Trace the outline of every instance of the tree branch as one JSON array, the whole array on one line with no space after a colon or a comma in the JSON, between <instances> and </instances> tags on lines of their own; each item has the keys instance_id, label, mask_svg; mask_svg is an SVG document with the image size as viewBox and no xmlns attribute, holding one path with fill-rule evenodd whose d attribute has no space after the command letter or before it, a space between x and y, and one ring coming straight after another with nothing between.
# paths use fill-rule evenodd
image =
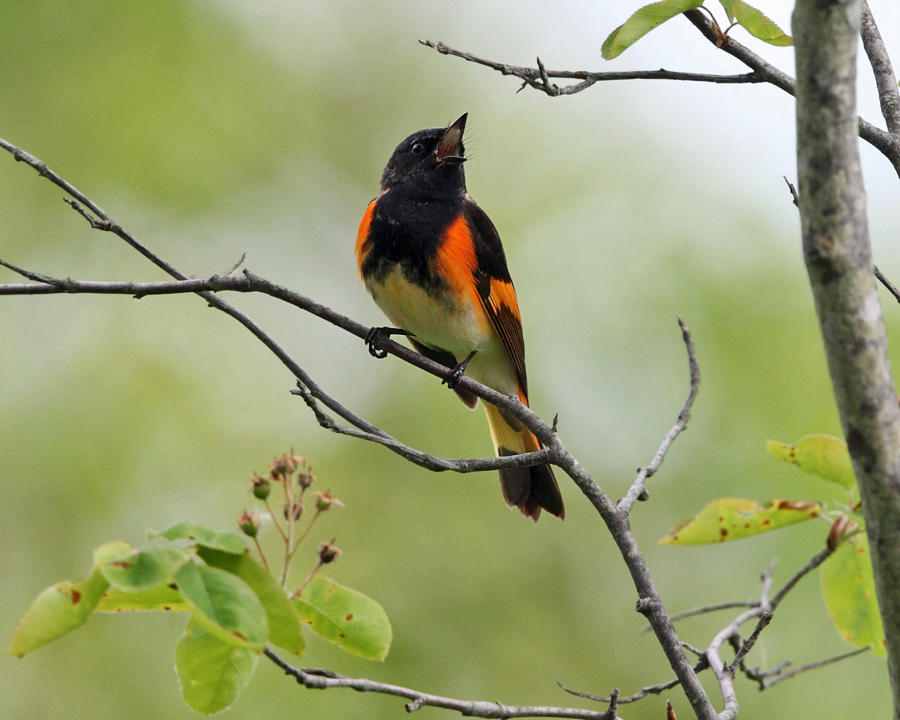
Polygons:
<instances>
[{"instance_id":1,"label":"tree branch","mask_svg":"<svg viewBox=\"0 0 900 720\"><path fill-rule=\"evenodd\" d=\"M705 14L694 8L684 13L685 17L715 46L740 61L756 73L760 74L765 81L796 97L795 83L794 79L765 60L745 46L727 35L723 43L721 34ZM860 137L878 149L892 164L899 177L900 175L900 150L894 144L890 134L856 115L854 119L858 127L857 132Z\"/></svg>"},{"instance_id":2,"label":"tree branch","mask_svg":"<svg viewBox=\"0 0 900 720\"><path fill-rule=\"evenodd\" d=\"M508 64L487 59L429 40L419 40L421 44L445 55L450 55L520 79L523 83L519 90L529 87L553 97L576 94L589 88L598 82L618 80L676 80L728 84L767 83L795 96L795 80L731 37L725 34L698 8L683 13L713 45L739 60L750 69L749 73L725 75L680 72L664 70L607 72L556 70L545 70L539 58L536 68ZM860 137L880 151L891 163L900 177L900 144L893 135L858 117L858 132ZM549 82L549 78L580 80L580 82L561 87Z\"/></svg>"},{"instance_id":3,"label":"tree branch","mask_svg":"<svg viewBox=\"0 0 900 720\"><path fill-rule=\"evenodd\" d=\"M269 659L300 684L311 689L348 688L361 692L370 692L398 696L409 700L405 707L408 713L412 713L424 707L435 707L456 711L463 716L502 719L529 717L574 718L584 720L614 720L608 713L576 708L536 706L508 706L498 702L462 700L426 693L402 686L378 682L370 679L349 677L329 671L295 668L267 647L264 652Z\"/></svg>"},{"instance_id":4,"label":"tree branch","mask_svg":"<svg viewBox=\"0 0 900 720\"><path fill-rule=\"evenodd\" d=\"M745 665L745 659L763 631L772 620L775 610L802 578L818 567L833 553L835 548L826 545L790 578L770 600L773 567L762 574L762 589L759 599L752 602L740 601L709 606L670 616L673 620L722 609L737 607L749 608L734 618L715 635L705 650L696 650L683 643L699 656L699 662L693 667L696 674L711 668L716 676L726 700L725 709L717 716L722 720L734 720L739 709L733 683L737 668L750 679L758 683L761 691L782 680L768 681L770 677L788 678L783 676L785 668L791 664L789 660L772 670L748 669ZM634 702L652 694L657 694L677 685L679 679L675 678L665 682L644 687L634 694L622 697L616 692L617 703L622 704ZM864 650L856 650L825 660L803 666L788 676L857 655ZM606 703L610 702L612 698L574 690L557 683L564 691L579 697ZM745 642L740 641L740 627L755 617L759 621ZM734 647L736 653L731 663L725 663L721 657L721 648L727 642Z\"/></svg>"},{"instance_id":5,"label":"tree branch","mask_svg":"<svg viewBox=\"0 0 900 720\"><path fill-rule=\"evenodd\" d=\"M900 718L900 570L900 414L887 345L886 332L874 277L866 211L866 200L856 138L856 53L863 12L861 0L822 3L815 0L798 0L793 16L797 69L797 135L798 177L803 250L822 335L836 401L854 469L860 488L878 599L885 632L895 717Z\"/></svg>"},{"instance_id":6,"label":"tree branch","mask_svg":"<svg viewBox=\"0 0 900 720\"><path fill-rule=\"evenodd\" d=\"M543 92L553 97L578 93L599 82L630 80L672 80L702 82L721 84L742 84L766 82L765 78L755 72L731 75L726 75L673 71L666 70L602 72L589 71L551 70L546 69L540 59L536 58L537 68L512 65L494 61L452 48L443 43L429 40L419 40L420 44L433 49L441 54L455 56L467 61L487 67L503 74L516 77L523 81L522 89L528 86ZM549 82L549 78L580 80L581 82L561 87Z\"/></svg>"},{"instance_id":7,"label":"tree branch","mask_svg":"<svg viewBox=\"0 0 900 720\"><path fill-rule=\"evenodd\" d=\"M861 24L861 38L875 78L882 114L886 122L888 130L893 137L895 149L900 145L900 92L895 74L893 70L890 58L868 4L864 0L863 5Z\"/></svg>"},{"instance_id":8,"label":"tree branch","mask_svg":"<svg viewBox=\"0 0 900 720\"><path fill-rule=\"evenodd\" d=\"M566 448L556 432L555 423L551 426L515 398L506 396L463 376L458 385L502 409L505 413L517 418L541 440L548 459L569 475L603 519L628 568L639 597L636 607L649 621L663 650L699 720L715 720L717 714L682 648L681 642L668 616L643 555L631 530L627 515L620 512L599 485ZM373 435L385 439L386 433L364 421L319 389L306 372L269 336L250 319L209 290L195 291L215 308L236 319L277 356L312 397L365 433L365 440ZM77 198L77 202L68 202L96 228L114 233L177 280L187 280L186 276L148 249L69 183L54 173L39 159L0 138L0 146ZM246 281L273 296L291 303L360 337L367 336L367 328L317 303L244 271ZM383 349L407 362L442 378L446 376L446 368L390 340L381 344ZM324 421L324 413L316 413L317 420Z\"/></svg>"},{"instance_id":9,"label":"tree branch","mask_svg":"<svg viewBox=\"0 0 900 720\"><path fill-rule=\"evenodd\" d=\"M678 322L687 351L690 377L690 387L688 395L673 426L665 436L650 464L639 469L638 474L624 498L618 502L618 511L628 516L636 500L646 500L648 496L645 486L645 481L657 471L662 463L669 448L680 433L685 430L690 417L690 413L699 388L700 374L692 337L687 327L679 316Z\"/></svg>"}]
</instances>

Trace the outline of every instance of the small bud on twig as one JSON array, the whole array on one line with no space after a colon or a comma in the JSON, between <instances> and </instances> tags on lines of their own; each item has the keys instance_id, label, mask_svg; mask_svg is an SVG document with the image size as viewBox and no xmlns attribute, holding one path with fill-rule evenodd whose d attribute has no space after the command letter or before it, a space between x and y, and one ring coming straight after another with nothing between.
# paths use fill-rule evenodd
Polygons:
<instances>
[{"instance_id":1,"label":"small bud on twig","mask_svg":"<svg viewBox=\"0 0 900 720\"><path fill-rule=\"evenodd\" d=\"M325 541L320 543L318 551L319 563L322 565L328 564L334 561L341 556L342 552L334 543L334 538L331 542Z\"/></svg>"},{"instance_id":2,"label":"small bud on twig","mask_svg":"<svg viewBox=\"0 0 900 720\"><path fill-rule=\"evenodd\" d=\"M284 511L284 516L286 520L295 522L299 520L303 513L304 506L301 500L297 500L292 506L285 502Z\"/></svg>"},{"instance_id":3,"label":"small bud on twig","mask_svg":"<svg viewBox=\"0 0 900 720\"><path fill-rule=\"evenodd\" d=\"M271 487L269 479L260 475L256 475L252 478L251 485L251 490L254 497L261 500L266 500L270 494L271 490Z\"/></svg>"},{"instance_id":4,"label":"small bud on twig","mask_svg":"<svg viewBox=\"0 0 900 720\"><path fill-rule=\"evenodd\" d=\"M256 513L244 512L240 517L237 522L239 529L246 535L254 538L256 537L261 526L260 516Z\"/></svg>"},{"instance_id":5,"label":"small bud on twig","mask_svg":"<svg viewBox=\"0 0 900 720\"><path fill-rule=\"evenodd\" d=\"M331 495L330 491L316 493L316 509L320 512L325 512L333 507L337 507L341 508L345 507L343 502Z\"/></svg>"}]
</instances>

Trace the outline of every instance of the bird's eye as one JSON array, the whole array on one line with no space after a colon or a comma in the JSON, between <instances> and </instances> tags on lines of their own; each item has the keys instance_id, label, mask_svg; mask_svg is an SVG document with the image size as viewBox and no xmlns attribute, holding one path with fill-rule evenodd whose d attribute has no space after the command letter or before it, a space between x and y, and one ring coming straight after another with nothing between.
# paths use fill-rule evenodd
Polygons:
<instances>
[{"instance_id":1,"label":"bird's eye","mask_svg":"<svg viewBox=\"0 0 900 720\"><path fill-rule=\"evenodd\" d=\"M421 155L424 151L424 145L420 142L415 142L411 147L411 152L415 155Z\"/></svg>"}]
</instances>

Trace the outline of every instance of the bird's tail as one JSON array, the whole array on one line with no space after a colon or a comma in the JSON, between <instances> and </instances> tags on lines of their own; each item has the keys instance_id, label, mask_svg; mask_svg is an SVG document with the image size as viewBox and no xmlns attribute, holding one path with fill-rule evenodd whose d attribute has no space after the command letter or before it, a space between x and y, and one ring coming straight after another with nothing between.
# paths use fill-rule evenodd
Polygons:
<instances>
[{"instance_id":1,"label":"bird's tail","mask_svg":"<svg viewBox=\"0 0 900 720\"><path fill-rule=\"evenodd\" d=\"M546 463L529 467L500 469L501 486L504 498L509 506L519 508L523 515L537 521L542 508L561 519L564 519L564 505L550 465ZM541 445L537 437L514 418L507 417L495 406L484 402L486 413L495 449L498 456L505 456L540 450Z\"/></svg>"}]
</instances>

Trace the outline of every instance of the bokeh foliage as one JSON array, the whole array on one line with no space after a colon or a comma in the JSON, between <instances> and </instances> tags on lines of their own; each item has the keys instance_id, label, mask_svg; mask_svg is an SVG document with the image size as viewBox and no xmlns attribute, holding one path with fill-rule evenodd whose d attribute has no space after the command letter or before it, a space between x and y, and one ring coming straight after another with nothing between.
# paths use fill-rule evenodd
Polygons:
<instances>
[{"instance_id":1,"label":"bokeh foliage","mask_svg":"<svg viewBox=\"0 0 900 720\"><path fill-rule=\"evenodd\" d=\"M46 160L189 275L224 271L246 250L248 267L372 324L383 321L357 282L352 254L356 225L392 147L408 132L470 113L469 188L501 230L524 310L532 403L545 417L559 411L563 437L614 498L623 493L637 465L648 462L688 389L686 364L673 314L680 313L694 333L704 380L691 424L650 486L651 501L635 509L633 524L670 610L757 595L759 573L777 556L776 583L791 574L824 543L824 530L807 523L755 541L700 549L657 547L656 538L713 496L805 498L814 485L765 453L765 438L839 431L800 255L796 215L779 178L794 165L789 154L774 162L752 142L714 144L704 128L678 125L672 102L709 104L710 113L754 106L760 96L747 89L608 86L568 101L553 101L418 46L417 37L440 39L527 62L538 41L523 30L503 42L512 7L423 3L259 5L219 2L113 3L9 2L0 29L0 133ZM145 529L188 519L223 528L249 503L245 482L274 453L291 446L311 459L321 480L347 504L338 539L345 553L330 575L380 600L395 625L393 651L378 668L311 639L307 662L449 695L529 704L571 704L554 683L599 693L664 680L671 672L633 609L634 592L599 520L566 481L567 520L532 524L504 508L494 476L428 475L384 451L322 432L290 391L290 377L257 342L195 298L46 297L0 299L0 471L3 483L0 635L7 638L33 595L60 577L77 577L89 550L114 536L135 544ZM82 630L20 662L7 657L0 682L0 716L75 720L80 717L189 718L174 681L172 649L184 619L93 618ZM486 424L434 381L393 360L373 361L358 342L264 299L236 299L345 402L409 442L439 454L477 455L490 452ZM0 157L0 256L39 271L89 279L158 279L161 274L111 238L90 231L33 172ZM765 694L741 688L745 716L885 716L889 701L881 660L864 657L797 679ZM236 717L398 717L398 701L336 691L308 693L263 664L231 713ZM758 663L804 662L842 651L814 582L805 582L783 606L758 647ZM767 138L792 133L790 104L782 99L762 131L748 114L747 129ZM717 617L684 622L685 637L700 644L722 623ZM628 13L624 5L596 33L594 53L584 64L599 65L599 39ZM887 274L897 254L876 243L876 257ZM628 717L660 717L652 700ZM894 338L898 309L885 305Z\"/></svg>"}]
</instances>

